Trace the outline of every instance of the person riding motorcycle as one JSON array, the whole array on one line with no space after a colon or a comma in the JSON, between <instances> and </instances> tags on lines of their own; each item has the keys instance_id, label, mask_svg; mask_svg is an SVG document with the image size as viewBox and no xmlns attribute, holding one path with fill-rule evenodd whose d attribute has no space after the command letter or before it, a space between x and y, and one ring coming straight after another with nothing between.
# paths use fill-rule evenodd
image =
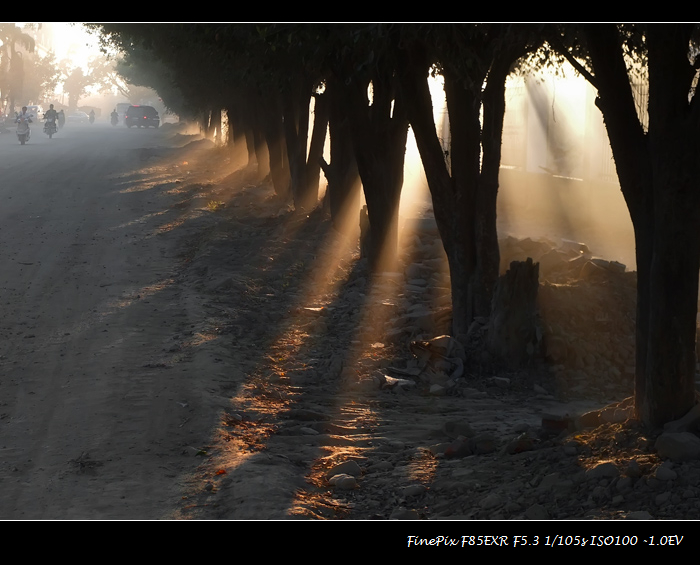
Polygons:
<instances>
[{"instance_id":1,"label":"person riding motorcycle","mask_svg":"<svg viewBox=\"0 0 700 565\"><path fill-rule=\"evenodd\" d=\"M54 109L54 105L50 103L50 108L44 114L44 119L49 120L58 121L59 113Z\"/></svg>"},{"instance_id":2,"label":"person riding motorcycle","mask_svg":"<svg viewBox=\"0 0 700 565\"><path fill-rule=\"evenodd\" d=\"M49 124L49 122L54 122L54 124L58 124L59 118L59 113L54 109L54 105L50 103L50 108L44 114L44 118L46 121L45 129Z\"/></svg>"},{"instance_id":3,"label":"person riding motorcycle","mask_svg":"<svg viewBox=\"0 0 700 565\"><path fill-rule=\"evenodd\" d=\"M16 118L15 123L19 123L26 120L30 123L33 123L31 119L34 115L27 112L27 107L23 106L20 113L16 114Z\"/></svg>"},{"instance_id":4,"label":"person riding motorcycle","mask_svg":"<svg viewBox=\"0 0 700 565\"><path fill-rule=\"evenodd\" d=\"M44 133L48 135L50 140L57 131L58 112L54 109L54 105L52 103L49 110L44 114L43 120L45 120L44 129Z\"/></svg>"},{"instance_id":5,"label":"person riding motorcycle","mask_svg":"<svg viewBox=\"0 0 700 565\"><path fill-rule=\"evenodd\" d=\"M23 106L20 113L16 113L15 123L17 123L17 131L16 129L17 136L21 144L23 145L29 140L30 136L30 130L29 125L32 121L33 114L27 113L27 107Z\"/></svg>"}]
</instances>

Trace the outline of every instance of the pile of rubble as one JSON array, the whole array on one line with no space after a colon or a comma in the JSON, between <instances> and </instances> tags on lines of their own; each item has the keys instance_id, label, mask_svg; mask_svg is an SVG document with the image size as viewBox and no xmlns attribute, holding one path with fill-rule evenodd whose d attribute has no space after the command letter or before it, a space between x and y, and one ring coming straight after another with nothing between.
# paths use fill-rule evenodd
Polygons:
<instances>
[{"instance_id":1,"label":"pile of rubble","mask_svg":"<svg viewBox=\"0 0 700 565\"><path fill-rule=\"evenodd\" d=\"M540 263L540 283L538 302L542 335L542 355L557 383L558 390L566 395L585 396L596 390L608 396L631 393L634 375L635 357L634 343L636 298L636 272L627 272L624 264L596 257L584 243L563 240L558 247L549 241L518 240L510 237L500 242L502 261L507 265L512 260L523 260L527 256Z\"/></svg>"},{"instance_id":2,"label":"pile of rubble","mask_svg":"<svg viewBox=\"0 0 700 565\"><path fill-rule=\"evenodd\" d=\"M532 360L547 374L542 383L560 398L588 397L606 399L631 394L634 375L634 351L636 273L627 271L624 264L596 257L584 243L564 240L558 245L551 241L506 237L500 241L502 273L514 261L524 261L529 257L540 264L540 284L538 298L540 336L539 350ZM421 380L439 395L459 384L458 378L488 377L490 383L502 387L503 373L486 352L483 341L487 320L478 318L470 330L468 344L457 344L449 338L432 339L449 333L451 318L449 274L444 253L434 221L422 220L415 224L415 233L404 251L405 281L399 296L395 316L386 322L386 336L409 346L414 357L405 368L392 368L395 377Z\"/></svg>"}]
</instances>

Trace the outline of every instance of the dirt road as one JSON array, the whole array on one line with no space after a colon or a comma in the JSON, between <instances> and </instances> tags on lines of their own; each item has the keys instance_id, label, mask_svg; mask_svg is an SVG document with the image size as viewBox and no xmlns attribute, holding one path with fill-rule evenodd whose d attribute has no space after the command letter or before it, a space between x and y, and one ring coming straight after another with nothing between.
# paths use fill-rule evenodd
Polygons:
<instances>
[{"instance_id":1,"label":"dirt road","mask_svg":"<svg viewBox=\"0 0 700 565\"><path fill-rule=\"evenodd\" d=\"M183 257L175 229L186 212L172 205L182 199L179 189L187 184L188 173L186 164L155 165L157 148L167 145L165 131L117 128L97 123L92 126L68 125L50 141L35 124L31 141L22 147L12 132L0 136L0 251L3 266L0 283L0 519L110 518L162 518L180 498L178 478L196 465L195 459L179 456L190 439L201 441L217 414L201 407L206 382L200 373L195 381L187 363L170 370L180 355L177 336L196 325L181 298L177 282Z\"/></svg>"},{"instance_id":2,"label":"dirt road","mask_svg":"<svg viewBox=\"0 0 700 565\"><path fill-rule=\"evenodd\" d=\"M613 423L592 435L545 430L542 424L595 407L620 399L626 390L586 382L576 385L594 394L573 402L560 400L546 368L493 375L481 370L481 350L462 357L469 366L448 386L444 365L431 375L451 391L443 394L416 364L423 354L409 348L416 335L439 336L441 307L450 302L434 235L411 240L427 254L406 263L404 272L373 281L357 258L357 241L335 236L319 210L308 216L291 213L266 183L249 178L229 152L176 127L142 130L97 124L67 127L50 141L36 126L31 143L21 147L12 133L0 135L0 419L0 519L548 519L595 517L698 517L700 489L695 464L663 467L638 432ZM412 375L413 385L406 389L388 375ZM616 477L595 472L601 461L616 469ZM579 304L578 286L571 286L571 304ZM661 481L658 469L680 478Z\"/></svg>"}]
</instances>

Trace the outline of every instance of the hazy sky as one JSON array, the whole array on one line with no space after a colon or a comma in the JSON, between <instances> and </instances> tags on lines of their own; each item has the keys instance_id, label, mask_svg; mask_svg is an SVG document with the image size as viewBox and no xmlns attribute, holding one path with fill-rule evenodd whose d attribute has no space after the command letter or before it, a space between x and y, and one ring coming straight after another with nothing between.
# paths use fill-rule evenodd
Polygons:
<instances>
[{"instance_id":1,"label":"hazy sky","mask_svg":"<svg viewBox=\"0 0 700 565\"><path fill-rule=\"evenodd\" d=\"M96 38L88 33L83 29L82 24L58 23L51 23L55 30L54 36L56 56L58 60L65 57L72 51L75 62L83 66L86 62L91 53L95 54L99 52L98 42Z\"/></svg>"}]
</instances>

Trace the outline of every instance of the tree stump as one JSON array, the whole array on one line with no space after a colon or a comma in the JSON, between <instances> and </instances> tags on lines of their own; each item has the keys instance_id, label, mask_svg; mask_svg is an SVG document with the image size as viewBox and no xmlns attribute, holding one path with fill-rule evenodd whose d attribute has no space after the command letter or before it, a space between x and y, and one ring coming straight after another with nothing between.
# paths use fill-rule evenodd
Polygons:
<instances>
[{"instance_id":1,"label":"tree stump","mask_svg":"<svg viewBox=\"0 0 700 565\"><path fill-rule=\"evenodd\" d=\"M517 368L531 358L536 350L538 339L537 300L539 268L539 263L534 263L529 257L526 262L518 261L511 262L510 269L498 279L494 292L491 315L488 326L487 345L489 352L510 368Z\"/></svg>"}]
</instances>

